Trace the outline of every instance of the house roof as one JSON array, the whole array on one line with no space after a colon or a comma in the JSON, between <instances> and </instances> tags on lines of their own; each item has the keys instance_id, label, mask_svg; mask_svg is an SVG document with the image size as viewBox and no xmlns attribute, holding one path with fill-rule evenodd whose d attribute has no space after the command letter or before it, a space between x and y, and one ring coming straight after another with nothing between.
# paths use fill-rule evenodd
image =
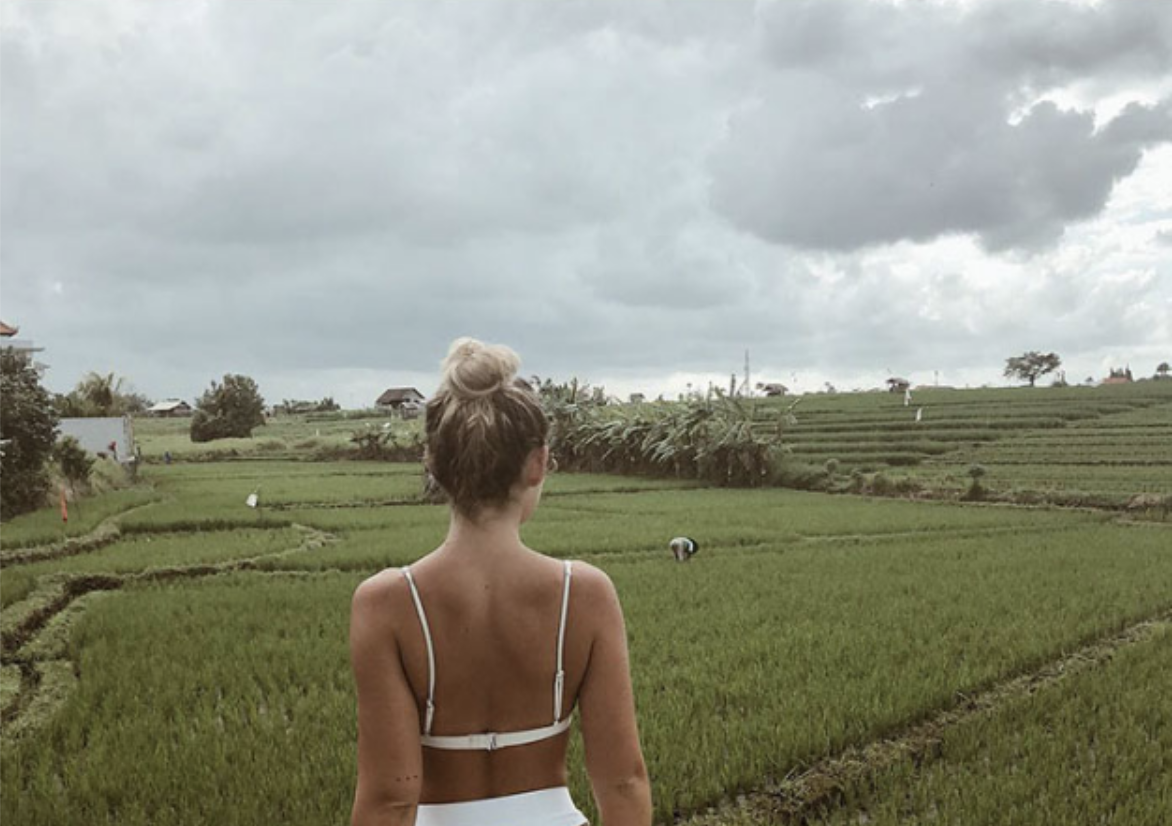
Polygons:
<instances>
[{"instance_id":1,"label":"house roof","mask_svg":"<svg viewBox=\"0 0 1172 826\"><path fill-rule=\"evenodd\" d=\"M159 402L149 407L147 412L169 412L182 406L191 407L186 401L172 399Z\"/></svg>"},{"instance_id":2,"label":"house roof","mask_svg":"<svg viewBox=\"0 0 1172 826\"><path fill-rule=\"evenodd\" d=\"M376 405L389 405L411 400L421 400L425 397L418 390L413 387L398 387L394 388L390 388L377 398Z\"/></svg>"},{"instance_id":3,"label":"house roof","mask_svg":"<svg viewBox=\"0 0 1172 826\"><path fill-rule=\"evenodd\" d=\"M0 321L0 335L7 337L15 336L19 332L19 328L10 326L2 321Z\"/></svg>"}]
</instances>

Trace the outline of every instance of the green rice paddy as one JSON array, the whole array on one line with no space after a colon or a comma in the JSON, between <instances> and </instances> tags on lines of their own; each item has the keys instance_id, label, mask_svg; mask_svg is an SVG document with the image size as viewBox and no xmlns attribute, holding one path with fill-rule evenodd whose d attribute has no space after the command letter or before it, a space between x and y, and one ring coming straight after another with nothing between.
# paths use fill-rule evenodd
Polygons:
<instances>
[{"instance_id":1,"label":"green rice paddy","mask_svg":"<svg viewBox=\"0 0 1172 826\"><path fill-rule=\"evenodd\" d=\"M896 735L975 694L1004 684L1136 623L1172 611L1172 540L1165 524L1121 522L1112 510L1064 510L899 500L772 490L704 489L674 480L555 474L523 538L544 553L589 561L609 572L624 602L644 751L652 777L657 823L689 818L848 750ZM382 567L409 563L439 544L447 524L446 508L422 502L420 469L407 465L267 459L253 455L145 467L143 488L84 501L92 527L111 519L122 532L106 544L58 555L49 514L34 514L3 525L3 550L45 550L46 556L0 569L3 635L0 818L20 824L345 823L355 780L354 699L346 648L350 596L357 583ZM938 755L876 769L865 784L809 816L831 823L1154 823L1172 795L1167 680L1172 647L1163 632L1106 663L947 731ZM1043 478L1059 478L1058 462L1013 460L1072 450L1040 431L1080 439L1090 459L1075 469L1122 498L1166 482L1160 475L1132 477L1137 454L1122 446L1162 435L1164 402L1121 393L1064 418L1029 402L1012 436L975 440L992 477L1014 465ZM836 411L829 396L807 410L835 428L854 421L861 446L875 441L856 428L888 414L856 400ZM687 566L673 563L666 542L679 533L697 538L701 551ZM573 794L586 806L589 795L576 734L571 749ZM953 412L956 422L1008 403L993 393ZM997 431L988 417L967 433ZM261 508L244 504L258 490ZM946 472L925 463L917 472Z\"/></svg>"}]
</instances>

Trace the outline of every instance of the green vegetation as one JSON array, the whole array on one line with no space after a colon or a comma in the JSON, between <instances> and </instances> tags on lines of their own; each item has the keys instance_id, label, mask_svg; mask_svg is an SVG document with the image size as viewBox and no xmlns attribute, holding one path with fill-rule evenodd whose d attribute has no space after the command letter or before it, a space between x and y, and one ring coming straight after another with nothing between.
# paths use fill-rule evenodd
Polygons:
<instances>
[{"instance_id":1,"label":"green vegetation","mask_svg":"<svg viewBox=\"0 0 1172 826\"><path fill-rule=\"evenodd\" d=\"M125 378L117 376L113 373L101 374L91 371L81 379L76 387L67 394L57 394L53 402L62 417L110 417L141 413L150 405L150 401L144 396L133 391Z\"/></svg>"},{"instance_id":2,"label":"green vegetation","mask_svg":"<svg viewBox=\"0 0 1172 826\"><path fill-rule=\"evenodd\" d=\"M49 491L49 477L46 467L53 448L58 418L51 407L49 393L41 386L38 372L26 355L11 348L0 348L0 443L0 517L6 520L42 506Z\"/></svg>"},{"instance_id":3,"label":"green vegetation","mask_svg":"<svg viewBox=\"0 0 1172 826\"><path fill-rule=\"evenodd\" d=\"M78 441L73 437L65 437L56 444L54 453L62 475L73 489L80 487L84 488L88 483L94 464L95 459L87 454Z\"/></svg>"},{"instance_id":4,"label":"green vegetation","mask_svg":"<svg viewBox=\"0 0 1172 826\"><path fill-rule=\"evenodd\" d=\"M1024 697L998 715L967 723L945 734L938 760L922 768L905 761L878 776L874 787L824 820L810 821L829 826L863 823L878 825L987 823L1064 826L1076 823L1159 824L1172 812L1172 739L1165 685L1172 668L1172 632L1166 630L1154 639L1121 652L1105 667L1078 675L1046 694Z\"/></svg>"},{"instance_id":5,"label":"green vegetation","mask_svg":"<svg viewBox=\"0 0 1172 826\"><path fill-rule=\"evenodd\" d=\"M313 460L344 458L353 451L352 437L356 429L368 426L380 429L385 425L394 430L396 437L405 441L420 432L420 421L403 421L378 411L360 412L346 412L274 416L267 420L262 432L251 438L230 438L202 443L192 442L189 434L190 420L179 418L139 418L135 420L136 439L147 463L162 463L164 454L169 453L176 461L211 461L245 458Z\"/></svg>"},{"instance_id":6,"label":"green vegetation","mask_svg":"<svg viewBox=\"0 0 1172 826\"><path fill-rule=\"evenodd\" d=\"M265 424L264 401L254 380L246 376L234 374L224 375L222 383L213 382L197 402L197 408L191 420L190 433L192 442L205 442L226 438L250 438L253 429Z\"/></svg>"},{"instance_id":7,"label":"green vegetation","mask_svg":"<svg viewBox=\"0 0 1172 826\"><path fill-rule=\"evenodd\" d=\"M524 538L532 547L597 564L612 575L625 605L641 730L654 785L657 822L669 822L795 773L820 760L890 737L1137 622L1172 610L1172 566L1166 526L1121 524L1117 513L929 502L764 489L703 488L683 479L554 473ZM346 650L349 601L355 584L375 570L416 560L442 540L448 511L424 502L418 464L302 460L321 446L291 447L314 423L290 416L280 450L226 461L147 464L141 476L151 487L82 500L79 518L120 528L107 544L69 547L67 555L12 561L63 548L56 511L34 513L4 524L0 627L4 635L0 816L17 823L345 823L354 783L354 701ZM1161 691L1172 653L1167 634L980 720L971 719L946 732L942 749L869 777L822 814L838 822L1079 822L1147 823L1168 799L1170 770ZM956 432L997 436L954 445L938 460L900 467L855 464L849 455L826 456L815 468L832 487L874 486L877 469L892 493L914 472L927 485L954 474L957 493L977 485L991 501L1014 468L1043 478L1068 466L1123 499L1135 492L1127 444L1150 440L1149 466L1158 470L1170 397L1124 388L960 392L914 391L914 402L953 421ZM815 436L819 426L848 446L861 422L897 436L909 413L899 396L803 398L787 433ZM1073 456L1048 436L1104 444L1102 466L1033 460L1014 465L1014 456ZM685 566L672 561L666 542L680 533L697 538L701 552ZM571 784L577 801L589 801L577 735L573 736ZM355 423L340 416L324 423L343 441ZM142 429L162 437L182 423L163 420ZM773 421L786 408L762 400Z\"/></svg>"},{"instance_id":8,"label":"green vegetation","mask_svg":"<svg viewBox=\"0 0 1172 826\"><path fill-rule=\"evenodd\" d=\"M1028 381L1030 387L1034 387L1037 378L1057 370L1061 365L1061 358L1055 353L1042 353L1035 351L1029 351L1020 356L1007 358L1004 373L1005 377Z\"/></svg>"},{"instance_id":9,"label":"green vegetation","mask_svg":"<svg viewBox=\"0 0 1172 826\"><path fill-rule=\"evenodd\" d=\"M156 500L160 497L154 490L146 487L136 487L109 491L98 496L85 498L69 506L69 522L63 522L58 508L46 508L5 521L0 534L0 545L4 552L27 547L50 544L89 533L94 530L104 521L116 515Z\"/></svg>"},{"instance_id":10,"label":"green vegetation","mask_svg":"<svg viewBox=\"0 0 1172 826\"><path fill-rule=\"evenodd\" d=\"M16 566L14 570L24 575L38 576L51 574L125 573L214 563L230 560L269 556L298 547L302 536L291 527L268 530L246 529L226 531L191 531L173 534L160 533L132 536L86 553Z\"/></svg>"},{"instance_id":11,"label":"green vegetation","mask_svg":"<svg viewBox=\"0 0 1172 826\"><path fill-rule=\"evenodd\" d=\"M1061 504L1125 505L1136 493L1172 494L1172 383L1151 381L1119 386L962 391L942 389L914 389L911 404L905 407L902 395L883 393L802 396L794 408L794 420L784 431L788 452L783 462L783 483L826 490L851 490L849 474L883 472L890 481L906 480L904 491L958 497L971 486L970 467L978 462L988 470L980 484L995 498L1029 501L1050 498ZM760 400L762 428L770 429L779 402ZM826 461L835 460L837 474L824 473Z\"/></svg>"}]
</instances>

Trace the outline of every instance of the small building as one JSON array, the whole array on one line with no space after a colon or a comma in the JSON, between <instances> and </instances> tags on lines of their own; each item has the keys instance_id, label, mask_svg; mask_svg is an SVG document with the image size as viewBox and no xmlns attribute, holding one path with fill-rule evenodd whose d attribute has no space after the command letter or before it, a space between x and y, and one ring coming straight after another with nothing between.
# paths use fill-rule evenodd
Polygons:
<instances>
[{"instance_id":1,"label":"small building","mask_svg":"<svg viewBox=\"0 0 1172 826\"><path fill-rule=\"evenodd\" d=\"M32 354L42 352L45 348L36 346L31 340L16 338L20 330L0 320L0 349L10 350L24 355L38 374L43 376L47 368L45 364L35 359Z\"/></svg>"},{"instance_id":2,"label":"small building","mask_svg":"<svg viewBox=\"0 0 1172 826\"><path fill-rule=\"evenodd\" d=\"M888 392L895 393L904 393L910 389L910 380L899 377L890 377L886 381Z\"/></svg>"},{"instance_id":3,"label":"small building","mask_svg":"<svg viewBox=\"0 0 1172 826\"><path fill-rule=\"evenodd\" d=\"M42 352L44 348L35 346L31 340L17 338L19 331L19 327L13 327L0 320L0 347L26 353Z\"/></svg>"},{"instance_id":4,"label":"small building","mask_svg":"<svg viewBox=\"0 0 1172 826\"><path fill-rule=\"evenodd\" d=\"M425 408L423 403L412 400L406 400L398 408L398 412L403 420L418 418L423 412Z\"/></svg>"},{"instance_id":5,"label":"small building","mask_svg":"<svg viewBox=\"0 0 1172 826\"><path fill-rule=\"evenodd\" d=\"M789 390L786 386L780 383L772 382L770 383L761 383L757 384L756 389L760 391L765 397L774 397L783 396Z\"/></svg>"},{"instance_id":6,"label":"small building","mask_svg":"<svg viewBox=\"0 0 1172 826\"><path fill-rule=\"evenodd\" d=\"M1103 385L1109 385L1128 384L1133 382L1133 377L1129 367L1122 369L1110 369L1109 376L1100 383Z\"/></svg>"},{"instance_id":7,"label":"small building","mask_svg":"<svg viewBox=\"0 0 1172 826\"><path fill-rule=\"evenodd\" d=\"M375 403L377 407L389 408L398 411L406 404L420 408L426 399L418 390L412 387L398 387L389 389L379 396Z\"/></svg>"},{"instance_id":8,"label":"small building","mask_svg":"<svg viewBox=\"0 0 1172 826\"><path fill-rule=\"evenodd\" d=\"M646 402L646 398L645 394L636 392L629 395L629 404L642 404Z\"/></svg>"},{"instance_id":9,"label":"small building","mask_svg":"<svg viewBox=\"0 0 1172 826\"><path fill-rule=\"evenodd\" d=\"M191 405L182 400L170 399L165 401L159 402L147 408L146 413L152 417L184 417L192 415L193 411Z\"/></svg>"}]
</instances>

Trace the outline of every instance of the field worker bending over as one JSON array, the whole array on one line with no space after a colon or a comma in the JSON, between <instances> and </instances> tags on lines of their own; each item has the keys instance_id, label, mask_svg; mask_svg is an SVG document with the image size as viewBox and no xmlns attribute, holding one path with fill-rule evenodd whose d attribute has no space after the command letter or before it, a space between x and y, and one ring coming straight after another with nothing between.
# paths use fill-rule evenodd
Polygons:
<instances>
[{"instance_id":1,"label":"field worker bending over","mask_svg":"<svg viewBox=\"0 0 1172 826\"><path fill-rule=\"evenodd\" d=\"M637 731L623 618L617 594L607 575L588 564L553 559L523 546L518 530L538 506L549 460L548 421L534 392L515 376L520 362L512 350L464 338L454 342L445 360L440 387L426 406L426 467L450 499L450 524L442 545L407 568L385 570L362 583L353 596L350 636L351 656L358 696L358 779L352 815L353 826L414 823L420 826L581 826L586 820L566 788L566 757L571 713L578 706L586 766L603 826L648 826L651 821L650 789Z\"/></svg>"}]
</instances>

